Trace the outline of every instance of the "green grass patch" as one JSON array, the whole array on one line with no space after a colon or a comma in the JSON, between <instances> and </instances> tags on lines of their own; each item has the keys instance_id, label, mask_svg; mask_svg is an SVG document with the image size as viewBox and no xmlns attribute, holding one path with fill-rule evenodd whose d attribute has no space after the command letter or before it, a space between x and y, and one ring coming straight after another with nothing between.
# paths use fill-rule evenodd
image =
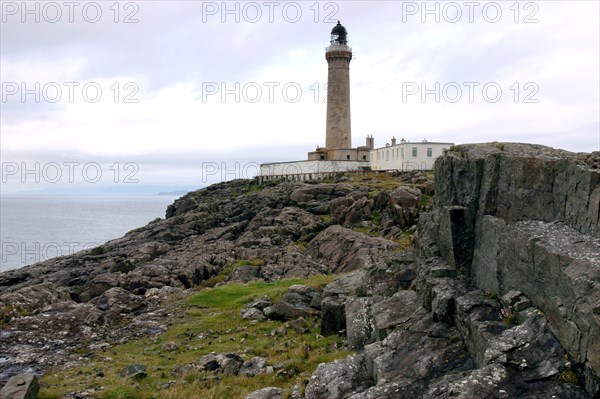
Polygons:
<instances>
[{"instance_id":1,"label":"green grass patch","mask_svg":"<svg viewBox=\"0 0 600 399\"><path fill-rule=\"evenodd\" d=\"M303 281L299 279L289 279L287 280L281 280L271 283L260 281L251 282L246 284L229 284L204 290L189 299L188 302L190 305L220 309L232 309L241 306L254 298L266 295L276 297L286 292L289 287L294 284L298 284Z\"/></svg>"},{"instance_id":2,"label":"green grass patch","mask_svg":"<svg viewBox=\"0 0 600 399\"><path fill-rule=\"evenodd\" d=\"M361 233L374 237L381 237L381 235L379 231L377 230L375 230L371 227L352 227L352 230Z\"/></svg>"},{"instance_id":3,"label":"green grass patch","mask_svg":"<svg viewBox=\"0 0 600 399\"><path fill-rule=\"evenodd\" d=\"M306 382L319 363L332 361L347 356L351 352L340 349L344 341L338 336L323 337L319 335L319 320L308 320L309 333L299 333L290 327L285 334L271 334L285 324L278 321L251 322L240 317L240 307L252 298L267 295L275 299L286 291L291 284L300 284L321 287L334 280L338 276L315 276L307 279L290 279L277 281L272 283L254 282L247 284L230 284L198 291L185 300L167 305L185 309L184 317L171 320L172 324L166 332L158 337L142 337L90 354L85 364L68 370L47 372L41 379L40 399L62 398L68 392L78 392L94 388L105 387L102 391L97 392L91 397L101 399L168 399L185 398L222 399L242 399L250 392L268 386L282 387L288 395L293 384ZM276 367L276 373L264 374L251 378L240 376L227 377L199 370L189 365L198 364L201 355L213 352L240 352L246 361L255 355L265 357L268 363ZM118 376L121 369L130 364L142 364L147 367L148 376L141 380L132 380ZM176 342L178 350L168 351L163 347L166 342Z\"/></svg>"},{"instance_id":4,"label":"green grass patch","mask_svg":"<svg viewBox=\"0 0 600 399\"><path fill-rule=\"evenodd\" d=\"M106 391L102 396L103 399L144 399L149 397L148 395L144 395L140 392L139 392L132 388L125 386L119 386Z\"/></svg>"},{"instance_id":5,"label":"green grass patch","mask_svg":"<svg viewBox=\"0 0 600 399\"><path fill-rule=\"evenodd\" d=\"M363 174L348 174L349 180L350 183L357 186L367 187L375 193L369 198L372 198L377 195L380 190L391 190L401 185L402 185L398 177L392 176L386 173L365 173Z\"/></svg>"},{"instance_id":6,"label":"green grass patch","mask_svg":"<svg viewBox=\"0 0 600 399\"><path fill-rule=\"evenodd\" d=\"M238 260L225 266L222 271L218 274L208 279L201 282L200 288L210 288L215 286L226 281L228 276L236 269L241 266L263 266L265 262L261 259L245 259L243 260Z\"/></svg>"},{"instance_id":7,"label":"green grass patch","mask_svg":"<svg viewBox=\"0 0 600 399\"><path fill-rule=\"evenodd\" d=\"M578 385L580 381L578 376L576 372L571 367L567 367L558 375L556 379L559 381L572 384Z\"/></svg>"},{"instance_id":8,"label":"green grass patch","mask_svg":"<svg viewBox=\"0 0 600 399\"><path fill-rule=\"evenodd\" d=\"M250 183L243 191L243 194L246 195L258 192L261 190L262 186L258 184L254 183Z\"/></svg>"},{"instance_id":9,"label":"green grass patch","mask_svg":"<svg viewBox=\"0 0 600 399\"><path fill-rule=\"evenodd\" d=\"M373 224L378 225L381 223L382 215L380 212L374 212L372 216L371 220Z\"/></svg>"},{"instance_id":10,"label":"green grass patch","mask_svg":"<svg viewBox=\"0 0 600 399\"><path fill-rule=\"evenodd\" d=\"M315 276L308 279L290 279L278 280L274 282L254 281L246 284L240 283L228 284L213 288L203 290L189 299L188 304L194 306L206 307L218 309L234 309L242 306L253 299L267 295L273 300L277 300L291 285L298 284L302 284L317 287L323 286L334 280L335 276Z\"/></svg>"},{"instance_id":11,"label":"green grass patch","mask_svg":"<svg viewBox=\"0 0 600 399\"><path fill-rule=\"evenodd\" d=\"M265 262L261 259L252 258L252 259L239 260L235 262L234 262L232 266L233 270L241 266L263 266Z\"/></svg>"},{"instance_id":12,"label":"green grass patch","mask_svg":"<svg viewBox=\"0 0 600 399\"><path fill-rule=\"evenodd\" d=\"M299 247L303 250L306 250L308 247L309 243L306 241L298 241L293 243L293 245L295 245Z\"/></svg>"},{"instance_id":13,"label":"green grass patch","mask_svg":"<svg viewBox=\"0 0 600 399\"><path fill-rule=\"evenodd\" d=\"M330 215L320 215L321 218L326 222L330 222L332 220L332 216Z\"/></svg>"}]
</instances>

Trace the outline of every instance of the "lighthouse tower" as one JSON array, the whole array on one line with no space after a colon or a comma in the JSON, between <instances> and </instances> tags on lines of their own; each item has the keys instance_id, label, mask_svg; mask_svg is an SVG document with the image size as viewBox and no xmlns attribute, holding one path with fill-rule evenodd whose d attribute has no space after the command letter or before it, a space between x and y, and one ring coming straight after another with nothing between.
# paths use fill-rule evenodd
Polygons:
<instances>
[{"instance_id":1,"label":"lighthouse tower","mask_svg":"<svg viewBox=\"0 0 600 399\"><path fill-rule=\"evenodd\" d=\"M347 30L338 22L331 32L331 37L330 46L327 48L325 56L328 63L327 110L326 129L326 150L341 149L351 149L351 143L350 89L349 67L352 56L352 50L347 44Z\"/></svg>"},{"instance_id":2,"label":"lighthouse tower","mask_svg":"<svg viewBox=\"0 0 600 399\"><path fill-rule=\"evenodd\" d=\"M367 137L366 145L356 148L352 148L351 132L350 89L349 65L352 58L352 50L347 43L347 32L345 27L338 21L337 25L332 29L330 43L326 50L325 57L328 64L326 135L325 148L317 147L316 150L308 153L308 160L347 161L368 161L370 150L374 147L371 139Z\"/></svg>"}]
</instances>

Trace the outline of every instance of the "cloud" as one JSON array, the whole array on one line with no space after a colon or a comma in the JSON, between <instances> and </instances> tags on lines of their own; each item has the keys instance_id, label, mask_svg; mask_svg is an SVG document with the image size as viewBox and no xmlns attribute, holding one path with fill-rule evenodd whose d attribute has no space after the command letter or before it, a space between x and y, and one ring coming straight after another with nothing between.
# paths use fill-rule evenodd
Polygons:
<instances>
[{"instance_id":1,"label":"cloud","mask_svg":"<svg viewBox=\"0 0 600 399\"><path fill-rule=\"evenodd\" d=\"M0 65L3 95L0 123L2 161L100 160L107 163L132 159L144 165L148 182L192 179L204 159L219 162L262 162L305 158L306 152L324 144L327 66L324 56L331 28L338 18L347 27L354 56L351 66L352 121L353 145L362 145L366 134L374 134L377 145L384 145L392 136L453 142L504 141L534 142L575 151L598 150L600 134L598 2L539 2L517 3L481 2L471 16L465 2L454 2L462 14L458 22L449 2L281 2L271 11L264 2L227 2L228 14L220 2L152 2L119 3L118 16L111 2L101 3L103 17L95 24L75 12L73 24L64 19L50 24L42 14L37 24L29 14L24 24L19 13L2 16ZM51 102L53 83L64 89L61 101ZM502 11L500 20L490 23L490 14L497 5ZM68 82L75 82L72 101L68 101ZM502 90L500 99L491 98L498 87ZM27 89L39 92L23 96L22 85ZM127 16L139 20L134 23L123 23ZM16 83L20 92L7 95ZM462 90L459 101L455 101L457 86ZM99 86L101 98L91 98ZM2 2L19 6L22 2Z\"/></svg>"}]
</instances>

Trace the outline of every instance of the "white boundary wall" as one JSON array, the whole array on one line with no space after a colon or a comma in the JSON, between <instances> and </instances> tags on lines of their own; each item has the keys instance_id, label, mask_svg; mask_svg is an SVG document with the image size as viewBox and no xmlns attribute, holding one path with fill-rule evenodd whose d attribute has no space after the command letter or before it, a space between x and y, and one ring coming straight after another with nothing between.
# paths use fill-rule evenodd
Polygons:
<instances>
[{"instance_id":1,"label":"white boundary wall","mask_svg":"<svg viewBox=\"0 0 600 399\"><path fill-rule=\"evenodd\" d=\"M331 161L314 160L310 161L297 161L261 164L260 169L260 174L264 176L279 175L308 174L313 173L329 173L361 170L369 165L369 161Z\"/></svg>"},{"instance_id":2,"label":"white boundary wall","mask_svg":"<svg viewBox=\"0 0 600 399\"><path fill-rule=\"evenodd\" d=\"M260 177L268 178L263 180L268 180L274 178L284 177L289 178L297 177L293 180L309 180L322 178L326 175L342 172L351 171L361 171L369 167L369 161L329 161L314 160L310 161L297 161L260 164Z\"/></svg>"}]
</instances>

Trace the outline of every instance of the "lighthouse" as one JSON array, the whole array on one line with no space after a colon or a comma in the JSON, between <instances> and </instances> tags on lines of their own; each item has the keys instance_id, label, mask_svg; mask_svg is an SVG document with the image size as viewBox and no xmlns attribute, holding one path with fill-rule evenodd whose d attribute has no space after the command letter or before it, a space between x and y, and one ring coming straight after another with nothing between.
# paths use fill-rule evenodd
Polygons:
<instances>
[{"instance_id":1,"label":"lighthouse","mask_svg":"<svg viewBox=\"0 0 600 399\"><path fill-rule=\"evenodd\" d=\"M348 45L348 36L346 28L338 21L331 32L330 43L326 49L325 56L328 66L326 125L326 134L325 147L317 147L316 150L308 153L308 160L345 161L369 161L369 151L374 147L372 138L367 137L366 145L352 149L351 128L350 82L350 63L353 55L352 50Z\"/></svg>"},{"instance_id":2,"label":"lighthouse","mask_svg":"<svg viewBox=\"0 0 600 399\"><path fill-rule=\"evenodd\" d=\"M330 44L327 48L325 55L328 65L327 100L326 141L326 150L351 149L351 124L350 101L350 79L349 72L350 62L352 58L352 50L347 43L347 32L345 27L338 21L337 25L332 29Z\"/></svg>"}]
</instances>

